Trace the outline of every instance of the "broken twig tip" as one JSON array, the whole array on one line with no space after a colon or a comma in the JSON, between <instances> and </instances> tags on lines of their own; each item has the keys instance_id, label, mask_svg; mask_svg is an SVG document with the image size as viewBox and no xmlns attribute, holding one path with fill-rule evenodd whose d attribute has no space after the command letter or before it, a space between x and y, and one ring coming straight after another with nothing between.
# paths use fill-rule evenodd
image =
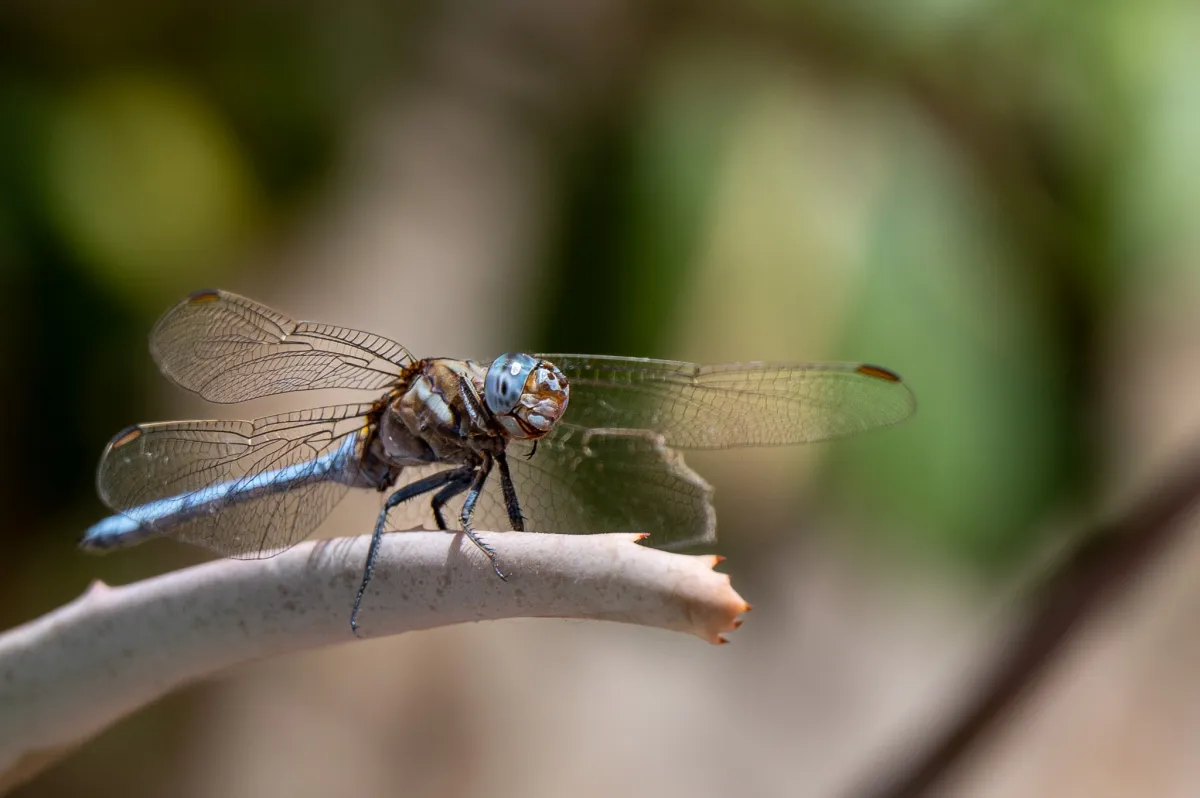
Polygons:
<instances>
[{"instance_id":1,"label":"broken twig tip","mask_svg":"<svg viewBox=\"0 0 1200 798\"><path fill-rule=\"evenodd\" d=\"M112 588L101 580L97 579L91 582L85 591L85 596L91 596L101 594L112 590Z\"/></svg>"}]
</instances>

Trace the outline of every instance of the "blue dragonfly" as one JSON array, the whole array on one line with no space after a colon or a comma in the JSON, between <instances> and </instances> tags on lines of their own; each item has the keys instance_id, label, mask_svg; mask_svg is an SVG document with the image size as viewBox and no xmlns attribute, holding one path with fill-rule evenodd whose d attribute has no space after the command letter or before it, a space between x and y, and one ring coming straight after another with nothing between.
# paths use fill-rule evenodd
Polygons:
<instances>
[{"instance_id":1,"label":"blue dragonfly","mask_svg":"<svg viewBox=\"0 0 1200 798\"><path fill-rule=\"evenodd\" d=\"M247 421L209 420L139 424L119 432L105 448L97 470L97 493L116 514L90 527L80 543L85 550L104 551L167 535L233 558L268 558L304 540L352 487L388 493L379 514L349 621L354 634L383 532L390 528L430 527L448 531L447 513L504 578L494 551L476 529L587 533L633 530L647 532L651 546L676 547L715 539L710 485L686 465L678 450L791 444L836 438L898 423L915 412L914 396L898 375L882 367L855 363L737 363L703 366L684 362L595 355L505 353L489 363L447 358L416 358L401 345L378 335L320 323L296 321L249 299L221 290L206 290L192 294L163 315L151 333L151 352L163 375L214 403L236 403L297 390L348 389L370 392L370 401L295 411ZM409 500L429 495L427 505Z\"/></svg>"}]
</instances>

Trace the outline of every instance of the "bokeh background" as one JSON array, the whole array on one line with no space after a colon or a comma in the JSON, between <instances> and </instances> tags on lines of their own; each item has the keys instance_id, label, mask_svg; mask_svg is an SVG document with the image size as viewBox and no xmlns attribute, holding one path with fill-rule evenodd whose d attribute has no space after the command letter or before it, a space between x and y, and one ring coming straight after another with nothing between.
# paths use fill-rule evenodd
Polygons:
<instances>
[{"instance_id":1,"label":"bokeh background","mask_svg":"<svg viewBox=\"0 0 1200 798\"><path fill-rule=\"evenodd\" d=\"M0 469L0 627L12 627L75 598L93 578L121 584L201 560L203 554L166 541L96 559L74 549L79 532L106 512L93 493L93 468L107 438L131 422L186 417L251 417L306 401L296 395L243 408L205 406L156 375L145 338L158 314L191 290L220 285L294 315L379 332L422 354L489 358L504 350L578 351L700 360L864 360L888 365L909 379L921 406L908 425L844 443L688 457L715 486L723 567L755 609L728 647L621 625L527 620L461 627L337 647L242 668L175 694L119 724L15 793L24 796L618 796L833 795L909 756L997 656L1024 610L1013 587L1069 534L1147 488L1200 430L1200 224L1200 6L1184 0L1019 3L973 0L884 3L581 0L321 3L8 2L0 13L0 410L8 420ZM1200 544L1186 542L1068 651L1017 717L961 774L955 795L1196 795L1200 725ZM379 497L348 498L321 533L368 532Z\"/></svg>"}]
</instances>

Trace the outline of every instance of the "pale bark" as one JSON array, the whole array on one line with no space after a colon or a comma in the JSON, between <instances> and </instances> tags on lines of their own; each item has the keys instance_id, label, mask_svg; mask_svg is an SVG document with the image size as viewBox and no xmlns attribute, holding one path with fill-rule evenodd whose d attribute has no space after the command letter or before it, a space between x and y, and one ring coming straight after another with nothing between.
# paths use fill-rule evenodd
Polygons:
<instances>
[{"instance_id":1,"label":"pale bark","mask_svg":"<svg viewBox=\"0 0 1200 798\"><path fill-rule=\"evenodd\" d=\"M0 636L0 789L17 781L129 713L180 686L239 663L298 650L338 643L363 644L352 635L347 618L360 580L368 539L361 537L307 542L271 559L252 561L219 560L118 588L96 583L74 602ZM731 587L728 576L711 570L720 558L666 553L635 544L638 536L627 534L584 536L512 533L485 534L495 547L509 581L499 580L476 548L459 535L436 532L412 532L386 535L359 621L364 638L468 622L518 617L547 617L611 620L691 633L713 643L725 642L722 633L736 628L748 606Z\"/></svg>"}]
</instances>

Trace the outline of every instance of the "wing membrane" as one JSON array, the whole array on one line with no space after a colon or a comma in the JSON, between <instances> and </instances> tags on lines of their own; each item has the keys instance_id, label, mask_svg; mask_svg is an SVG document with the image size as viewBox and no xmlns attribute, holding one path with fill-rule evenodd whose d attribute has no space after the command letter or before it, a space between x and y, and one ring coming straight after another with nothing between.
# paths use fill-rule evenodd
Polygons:
<instances>
[{"instance_id":1,"label":"wing membrane","mask_svg":"<svg viewBox=\"0 0 1200 798\"><path fill-rule=\"evenodd\" d=\"M330 388L383 389L393 384L400 369L413 359L406 349L394 341L364 332L311 322L296 321L251 300L223 290L197 292L165 313L151 333L151 351L162 372L181 386L217 403L233 403L285 392Z\"/></svg>"},{"instance_id":2,"label":"wing membrane","mask_svg":"<svg viewBox=\"0 0 1200 798\"><path fill-rule=\"evenodd\" d=\"M898 376L880 367L846 363L787 364L735 363L703 366L685 362L571 354L547 354L542 356L559 367L570 380L570 402L561 424L582 429L624 428L649 429L662 435L667 446L702 449L757 445L781 445L830 439L898 423L915 412L915 398Z\"/></svg>"},{"instance_id":3,"label":"wing membrane","mask_svg":"<svg viewBox=\"0 0 1200 798\"><path fill-rule=\"evenodd\" d=\"M362 417L373 406L361 404L300 411L248 421L187 421L141 425L122 432L109 444L101 458L97 478L99 496L109 507L138 522L139 535L168 534L227 556L246 558L269 557L303 540L326 517L354 481L358 437L365 423Z\"/></svg>"}]
</instances>

